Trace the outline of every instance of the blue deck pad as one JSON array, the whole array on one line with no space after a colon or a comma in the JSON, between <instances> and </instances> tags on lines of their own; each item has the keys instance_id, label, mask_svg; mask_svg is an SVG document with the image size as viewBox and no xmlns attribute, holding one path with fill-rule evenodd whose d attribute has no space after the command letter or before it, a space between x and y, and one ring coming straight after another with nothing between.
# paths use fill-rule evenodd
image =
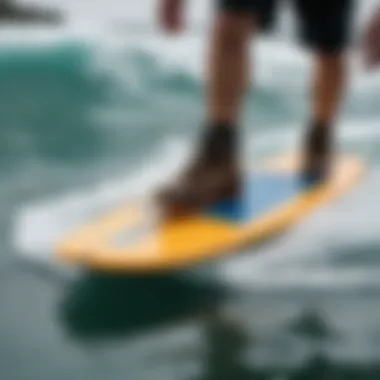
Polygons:
<instances>
[{"instance_id":1,"label":"blue deck pad","mask_svg":"<svg viewBox=\"0 0 380 380\"><path fill-rule=\"evenodd\" d=\"M220 203L212 207L205 212L207 216L219 219L240 223L242 223L253 220L281 205L285 204L295 197L311 188L314 184L303 181L296 173L289 174L283 173L269 174L258 174L246 179L242 194L239 199L227 200Z\"/></svg>"}]
</instances>

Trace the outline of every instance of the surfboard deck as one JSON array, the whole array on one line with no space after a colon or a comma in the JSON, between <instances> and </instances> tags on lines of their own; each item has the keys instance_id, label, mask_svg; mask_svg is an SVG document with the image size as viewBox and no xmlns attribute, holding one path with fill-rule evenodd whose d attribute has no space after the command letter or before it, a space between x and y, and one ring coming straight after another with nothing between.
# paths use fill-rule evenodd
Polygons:
<instances>
[{"instance_id":1,"label":"surfboard deck","mask_svg":"<svg viewBox=\"0 0 380 380\"><path fill-rule=\"evenodd\" d=\"M123 272L158 272L184 268L220 257L224 254L264 241L290 228L308 215L314 210L342 196L358 183L364 173L364 164L356 156L338 156L335 161L331 177L323 183L312 185L303 183L298 176L300 157L296 154L289 154L276 157L259 168L248 173L242 195L238 200L227 200L200 213L180 220L160 221L146 229L146 217L144 208L138 203L128 203L65 237L57 248L57 255L64 262L100 270Z\"/></svg>"}]
</instances>

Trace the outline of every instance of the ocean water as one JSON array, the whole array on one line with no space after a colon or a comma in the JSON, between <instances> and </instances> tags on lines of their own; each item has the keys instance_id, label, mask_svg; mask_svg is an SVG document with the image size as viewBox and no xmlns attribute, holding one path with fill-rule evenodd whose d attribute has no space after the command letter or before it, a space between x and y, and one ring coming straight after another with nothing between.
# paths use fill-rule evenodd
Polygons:
<instances>
[{"instance_id":1,"label":"ocean water","mask_svg":"<svg viewBox=\"0 0 380 380\"><path fill-rule=\"evenodd\" d=\"M3 25L0 40L0 248L0 372L3 380L88 379L379 379L380 369L380 303L380 206L377 199L380 186L380 72L365 73L353 58L351 87L339 121L338 136L341 150L361 155L367 162L368 172L359 187L338 202L319 211L284 236L271 243L183 273L141 278L82 272L59 265L52 255L55 242L62 234L91 217L93 213L137 194L147 193L181 166L196 138L203 115L203 67L212 2L191 0L187 32L178 38L166 37L154 25L154 1L127 2L118 0L105 2L45 0L42 4L59 7L68 17L65 25L58 27ZM271 37L261 38L251 47L255 62L255 77L243 113L245 159L250 163L298 145L307 116L308 75L312 69L310 59L296 44L288 12L285 8L277 33ZM357 16L358 32L377 2L362 0Z\"/></svg>"}]
</instances>

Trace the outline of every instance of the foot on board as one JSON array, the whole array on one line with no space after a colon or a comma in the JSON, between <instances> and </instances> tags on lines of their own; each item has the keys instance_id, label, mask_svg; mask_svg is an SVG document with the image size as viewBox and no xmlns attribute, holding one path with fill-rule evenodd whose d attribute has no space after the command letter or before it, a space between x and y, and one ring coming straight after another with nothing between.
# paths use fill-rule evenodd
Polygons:
<instances>
[{"instance_id":1,"label":"foot on board","mask_svg":"<svg viewBox=\"0 0 380 380\"><path fill-rule=\"evenodd\" d=\"M307 184L312 185L318 184L327 180L330 174L332 163L332 144L331 129L324 126L317 126L317 125L310 129L306 137L303 154L303 161L301 169L301 180Z\"/></svg>"},{"instance_id":2,"label":"foot on board","mask_svg":"<svg viewBox=\"0 0 380 380\"><path fill-rule=\"evenodd\" d=\"M195 157L177 178L174 183L163 188L156 193L156 200L158 204L163 210L165 215L172 216L176 216L199 211L204 208L224 200L233 198L238 195L241 187L240 183L242 177L239 168L233 135L235 132L222 128L218 130L208 130Z\"/></svg>"}]
</instances>

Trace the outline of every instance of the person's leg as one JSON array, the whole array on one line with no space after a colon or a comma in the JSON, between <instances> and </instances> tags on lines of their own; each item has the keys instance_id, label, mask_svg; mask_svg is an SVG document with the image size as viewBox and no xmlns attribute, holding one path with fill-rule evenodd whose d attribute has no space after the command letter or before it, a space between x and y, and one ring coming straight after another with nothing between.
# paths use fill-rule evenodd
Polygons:
<instances>
[{"instance_id":1,"label":"person's leg","mask_svg":"<svg viewBox=\"0 0 380 380\"><path fill-rule=\"evenodd\" d=\"M318 52L315 58L315 67L312 88L312 98L310 115L310 119L303 146L304 158L302 172L305 178L313 181L324 179L328 176L331 166L333 160L335 123L343 97L347 79L346 72L346 67L347 61L344 53L336 52L329 53L323 52Z\"/></svg>"},{"instance_id":2,"label":"person's leg","mask_svg":"<svg viewBox=\"0 0 380 380\"><path fill-rule=\"evenodd\" d=\"M317 121L322 127L324 126L328 127L333 125L338 114L340 105L342 100L347 81L347 73L346 69L347 63L346 55L342 52L326 52L323 51L315 53L315 63L313 83L313 90L312 94L313 100L311 114L313 120Z\"/></svg>"},{"instance_id":3,"label":"person's leg","mask_svg":"<svg viewBox=\"0 0 380 380\"><path fill-rule=\"evenodd\" d=\"M249 47L254 21L252 13L223 13L218 15L214 25L209 51L208 64L208 81L206 91L206 116L208 121L214 124L221 124L234 126L237 123L244 95L249 83L250 68Z\"/></svg>"},{"instance_id":4,"label":"person's leg","mask_svg":"<svg viewBox=\"0 0 380 380\"><path fill-rule=\"evenodd\" d=\"M349 39L351 20L352 0L337 0L333 2L326 0L296 0L296 8L298 12L303 36L306 43L313 51L315 59L315 65L312 89L312 102L310 124L308 128L304 149L305 155L304 172L312 177L322 177L327 175L331 161L333 146L333 129L345 91L347 79L346 65L347 67L346 50Z\"/></svg>"},{"instance_id":5,"label":"person's leg","mask_svg":"<svg viewBox=\"0 0 380 380\"><path fill-rule=\"evenodd\" d=\"M213 26L208 58L208 68L206 88L205 113L205 123L195 159L186 168L176 183L159 194L159 202L167 209L195 209L216 202L239 192L241 179L239 173L238 157L239 153L238 134L239 117L245 93L249 83L249 69L250 65L249 43L258 24L270 18L276 0L219 0L216 18Z\"/></svg>"},{"instance_id":6,"label":"person's leg","mask_svg":"<svg viewBox=\"0 0 380 380\"><path fill-rule=\"evenodd\" d=\"M276 0L220 0L218 13L214 24L209 52L208 73L208 80L206 92L207 99L206 104L207 109L206 114L207 119L210 124L219 124L235 126L238 122L239 117L245 93L250 81L250 63L249 44L252 37L259 28L266 27L271 21L275 6Z\"/></svg>"}]
</instances>

